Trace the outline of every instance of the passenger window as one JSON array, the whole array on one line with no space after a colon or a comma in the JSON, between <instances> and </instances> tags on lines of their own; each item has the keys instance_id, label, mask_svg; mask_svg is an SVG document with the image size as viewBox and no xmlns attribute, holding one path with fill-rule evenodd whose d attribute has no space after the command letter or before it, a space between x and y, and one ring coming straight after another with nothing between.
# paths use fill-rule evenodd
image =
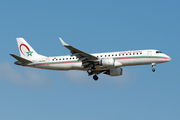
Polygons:
<instances>
[{"instance_id":1,"label":"passenger window","mask_svg":"<svg viewBox=\"0 0 180 120\"><path fill-rule=\"evenodd\" d=\"M125 55L123 54L122 54L123 56Z\"/></svg>"},{"instance_id":2,"label":"passenger window","mask_svg":"<svg viewBox=\"0 0 180 120\"><path fill-rule=\"evenodd\" d=\"M106 58L106 55L105 56Z\"/></svg>"},{"instance_id":3,"label":"passenger window","mask_svg":"<svg viewBox=\"0 0 180 120\"><path fill-rule=\"evenodd\" d=\"M118 54L114 55L117 56L117 55Z\"/></svg>"},{"instance_id":4,"label":"passenger window","mask_svg":"<svg viewBox=\"0 0 180 120\"><path fill-rule=\"evenodd\" d=\"M51 60L54 61L54 59Z\"/></svg>"},{"instance_id":5,"label":"passenger window","mask_svg":"<svg viewBox=\"0 0 180 120\"><path fill-rule=\"evenodd\" d=\"M138 53L137 54L138 56Z\"/></svg>"},{"instance_id":6,"label":"passenger window","mask_svg":"<svg viewBox=\"0 0 180 120\"><path fill-rule=\"evenodd\" d=\"M126 55L128 55L127 53Z\"/></svg>"},{"instance_id":7,"label":"passenger window","mask_svg":"<svg viewBox=\"0 0 180 120\"><path fill-rule=\"evenodd\" d=\"M131 55L131 54L132 53L128 54Z\"/></svg>"},{"instance_id":8,"label":"passenger window","mask_svg":"<svg viewBox=\"0 0 180 120\"><path fill-rule=\"evenodd\" d=\"M121 54L118 55L121 56Z\"/></svg>"},{"instance_id":9,"label":"passenger window","mask_svg":"<svg viewBox=\"0 0 180 120\"><path fill-rule=\"evenodd\" d=\"M135 55L135 53L132 54Z\"/></svg>"},{"instance_id":10,"label":"passenger window","mask_svg":"<svg viewBox=\"0 0 180 120\"><path fill-rule=\"evenodd\" d=\"M142 54L141 52L140 54Z\"/></svg>"},{"instance_id":11,"label":"passenger window","mask_svg":"<svg viewBox=\"0 0 180 120\"><path fill-rule=\"evenodd\" d=\"M108 55L109 57L111 56L109 55Z\"/></svg>"},{"instance_id":12,"label":"passenger window","mask_svg":"<svg viewBox=\"0 0 180 120\"><path fill-rule=\"evenodd\" d=\"M63 59L64 61L64 58Z\"/></svg>"},{"instance_id":13,"label":"passenger window","mask_svg":"<svg viewBox=\"0 0 180 120\"><path fill-rule=\"evenodd\" d=\"M113 54L112 56L114 56Z\"/></svg>"}]
</instances>

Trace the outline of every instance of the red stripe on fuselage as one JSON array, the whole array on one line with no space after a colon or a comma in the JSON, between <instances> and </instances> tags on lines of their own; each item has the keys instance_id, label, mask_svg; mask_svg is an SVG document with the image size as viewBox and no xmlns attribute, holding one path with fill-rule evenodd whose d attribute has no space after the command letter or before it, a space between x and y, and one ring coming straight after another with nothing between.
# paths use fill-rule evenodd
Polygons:
<instances>
[{"instance_id":1,"label":"red stripe on fuselage","mask_svg":"<svg viewBox=\"0 0 180 120\"><path fill-rule=\"evenodd\" d=\"M166 58L158 57L134 57L130 58L114 58L117 59L135 59L148 58L152 58L163 59L167 59L172 60L170 58Z\"/></svg>"},{"instance_id":2,"label":"red stripe on fuselage","mask_svg":"<svg viewBox=\"0 0 180 120\"><path fill-rule=\"evenodd\" d=\"M35 66L45 65L50 64L63 64L74 63L78 63L83 61L77 61L75 62L64 62L52 63L39 64L35 64ZM31 66L33 66L32 64Z\"/></svg>"},{"instance_id":3,"label":"red stripe on fuselage","mask_svg":"<svg viewBox=\"0 0 180 120\"><path fill-rule=\"evenodd\" d=\"M29 66L35 66L33 65L38 66L50 64L63 64L74 63L78 63L83 61L76 61L74 62L62 62L50 63L40 64L28 65ZM165 59L172 60L169 58L155 57L134 57L130 58L115 58L115 60L118 59L136 59L149 58L154 58L161 59Z\"/></svg>"}]
</instances>

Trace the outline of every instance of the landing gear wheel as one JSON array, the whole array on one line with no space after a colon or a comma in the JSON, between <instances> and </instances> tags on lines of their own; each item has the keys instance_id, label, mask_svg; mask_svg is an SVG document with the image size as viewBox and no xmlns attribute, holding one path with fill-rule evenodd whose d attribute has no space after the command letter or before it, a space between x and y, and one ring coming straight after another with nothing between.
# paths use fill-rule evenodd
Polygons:
<instances>
[{"instance_id":1,"label":"landing gear wheel","mask_svg":"<svg viewBox=\"0 0 180 120\"><path fill-rule=\"evenodd\" d=\"M156 64L157 63L151 63L152 67L152 71L155 72L154 66L155 68Z\"/></svg>"},{"instance_id":2,"label":"landing gear wheel","mask_svg":"<svg viewBox=\"0 0 180 120\"><path fill-rule=\"evenodd\" d=\"M98 76L96 75L94 75L93 78L96 82L98 80Z\"/></svg>"},{"instance_id":3,"label":"landing gear wheel","mask_svg":"<svg viewBox=\"0 0 180 120\"><path fill-rule=\"evenodd\" d=\"M89 75L90 73L90 76L93 72L92 69L88 69L87 71Z\"/></svg>"}]
</instances>

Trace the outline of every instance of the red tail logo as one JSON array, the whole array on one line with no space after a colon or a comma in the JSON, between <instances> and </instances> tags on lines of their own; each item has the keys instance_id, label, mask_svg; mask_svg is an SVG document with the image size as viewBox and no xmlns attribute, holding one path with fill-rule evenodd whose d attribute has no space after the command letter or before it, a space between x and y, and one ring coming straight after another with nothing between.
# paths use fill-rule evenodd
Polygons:
<instances>
[{"instance_id":1,"label":"red tail logo","mask_svg":"<svg viewBox=\"0 0 180 120\"><path fill-rule=\"evenodd\" d=\"M21 44L19 48L20 48L20 52L25 56L23 52L22 51L22 46L26 47L26 48L28 52L25 53L27 53L27 57L30 56L32 56L33 51L30 51L29 47L27 45L23 44Z\"/></svg>"}]
</instances>

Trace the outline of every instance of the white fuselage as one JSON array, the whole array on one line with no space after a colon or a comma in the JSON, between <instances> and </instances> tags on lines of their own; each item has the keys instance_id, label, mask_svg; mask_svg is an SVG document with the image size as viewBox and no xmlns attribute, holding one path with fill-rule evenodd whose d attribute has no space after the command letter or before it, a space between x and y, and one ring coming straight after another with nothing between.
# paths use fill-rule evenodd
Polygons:
<instances>
[{"instance_id":1,"label":"white fuselage","mask_svg":"<svg viewBox=\"0 0 180 120\"><path fill-rule=\"evenodd\" d=\"M105 70L112 69L124 66L143 65L150 64L154 63L155 64L167 62L171 60L171 58L165 54L160 52L156 52L159 50L139 50L135 51L130 51L116 52L102 53L90 54L99 58L99 60L111 58L113 58L114 61L117 61L122 64L119 66L103 66L100 64L96 64L95 66L96 70ZM44 69L59 70L85 70L89 69L87 68L82 67L82 61L81 59L77 59L76 56L57 56L53 57L48 57L34 61L31 63L25 66L40 68Z\"/></svg>"}]
</instances>

